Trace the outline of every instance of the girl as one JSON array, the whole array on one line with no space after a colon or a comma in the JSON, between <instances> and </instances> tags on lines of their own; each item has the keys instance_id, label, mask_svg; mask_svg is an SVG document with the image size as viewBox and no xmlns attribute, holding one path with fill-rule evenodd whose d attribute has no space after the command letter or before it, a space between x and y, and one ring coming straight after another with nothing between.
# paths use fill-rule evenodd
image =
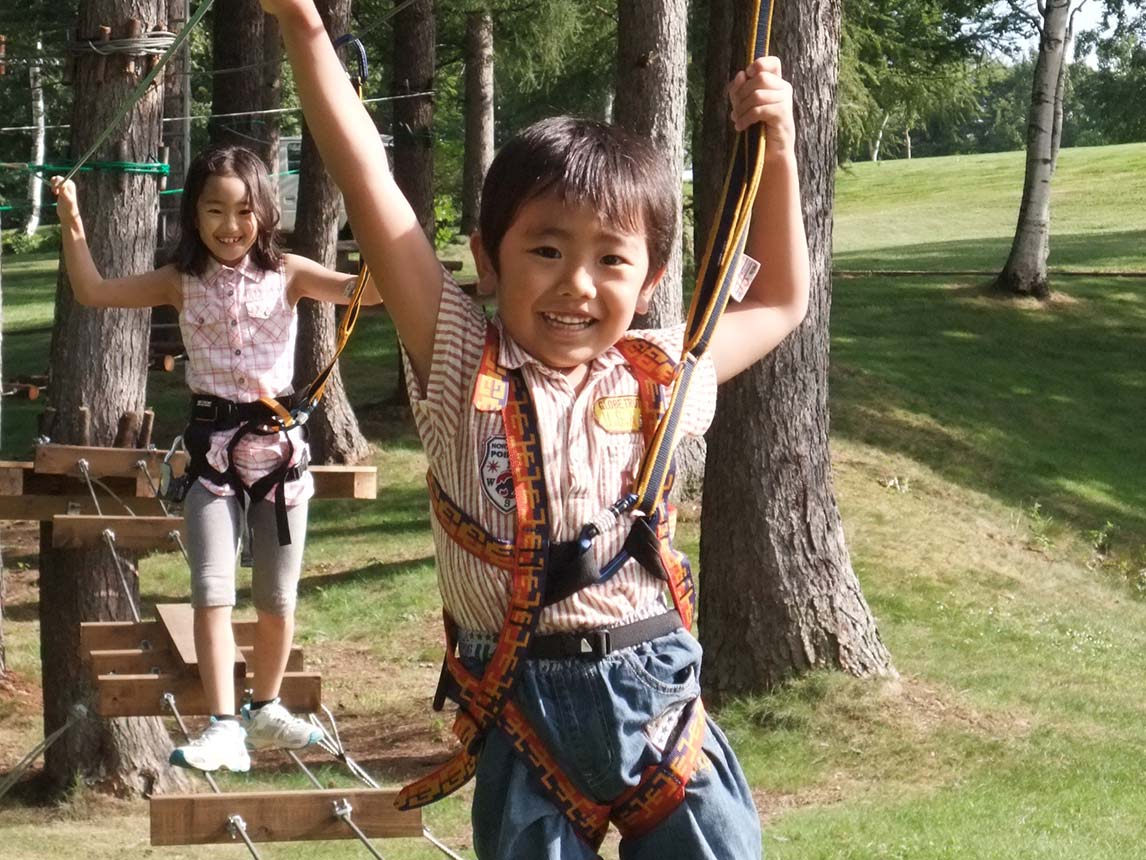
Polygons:
<instances>
[{"instance_id":1,"label":"girl","mask_svg":"<svg viewBox=\"0 0 1146 860\"><path fill-rule=\"evenodd\" d=\"M294 610L313 480L306 470L306 446L299 425L288 431L274 431L273 418L284 406L289 409L297 326L296 305L301 297L346 305L355 280L305 258L280 252L275 243L278 216L264 164L251 150L223 144L203 151L189 166L181 207L181 236L173 263L145 274L105 280L97 270L87 244L74 184L54 177L66 269L76 300L90 307L176 306L188 356L187 381L192 393L192 421L186 433L194 480L184 504L190 566L195 641L202 681L212 715L207 730L169 757L172 764L205 770L247 771L251 765L247 749L300 748L317 741L321 733L309 723L290 714L277 699L293 638ZM245 513L252 534L253 598L258 618L252 659L253 701L236 716L231 611L235 601L235 566L247 494L252 501ZM381 299L372 283L368 284L362 302L375 305Z\"/></svg>"}]
</instances>

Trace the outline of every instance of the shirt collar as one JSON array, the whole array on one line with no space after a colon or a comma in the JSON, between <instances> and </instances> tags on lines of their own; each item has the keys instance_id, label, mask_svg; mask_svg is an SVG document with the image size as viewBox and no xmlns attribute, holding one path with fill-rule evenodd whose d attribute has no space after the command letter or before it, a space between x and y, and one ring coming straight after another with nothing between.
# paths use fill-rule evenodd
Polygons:
<instances>
[{"instance_id":1,"label":"shirt collar","mask_svg":"<svg viewBox=\"0 0 1146 860\"><path fill-rule=\"evenodd\" d=\"M221 263L212 256L209 255L203 276L204 281L211 283L226 277L231 273L248 280L257 281L261 280L263 273L254 264L251 259L251 255L249 253L233 267Z\"/></svg>"}]
</instances>

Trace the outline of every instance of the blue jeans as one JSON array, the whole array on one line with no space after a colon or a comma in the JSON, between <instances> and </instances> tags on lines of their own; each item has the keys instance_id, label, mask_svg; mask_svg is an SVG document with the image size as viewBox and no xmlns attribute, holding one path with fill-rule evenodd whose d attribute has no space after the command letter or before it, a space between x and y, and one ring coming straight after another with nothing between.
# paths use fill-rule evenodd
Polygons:
<instances>
[{"instance_id":1,"label":"blue jeans","mask_svg":"<svg viewBox=\"0 0 1146 860\"><path fill-rule=\"evenodd\" d=\"M662 753L646 729L658 716L699 696L700 644L688 632L681 630L594 661L577 658L527 661L514 698L540 737L577 786L597 803L608 803L639 781L645 768L660 761ZM760 823L745 778L722 732L709 719L699 767L688 784L685 799L656 829L639 839L621 841L621 860L752 860L762 857ZM501 731L488 732L478 763L472 817L475 851L480 860L591 860L596 854L577 834L532 775ZM480 672L490 648L462 638L461 657L471 671Z\"/></svg>"}]
</instances>

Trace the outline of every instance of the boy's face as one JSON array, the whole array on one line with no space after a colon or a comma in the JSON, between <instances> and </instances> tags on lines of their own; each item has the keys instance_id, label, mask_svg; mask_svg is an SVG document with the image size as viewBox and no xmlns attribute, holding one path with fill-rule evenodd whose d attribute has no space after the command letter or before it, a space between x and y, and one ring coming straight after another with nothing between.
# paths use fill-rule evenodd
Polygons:
<instances>
[{"instance_id":1,"label":"boy's face","mask_svg":"<svg viewBox=\"0 0 1146 860\"><path fill-rule=\"evenodd\" d=\"M487 290L492 281L504 327L519 345L547 366L567 372L577 385L584 376L586 364L617 342L628 328L635 313L646 313L650 296L662 272L650 278L647 242L644 232L624 232L600 220L595 210L586 205L565 204L557 195L545 195L524 203L504 235L499 248L500 274L496 273L477 236L472 243L479 274Z\"/></svg>"}]
</instances>

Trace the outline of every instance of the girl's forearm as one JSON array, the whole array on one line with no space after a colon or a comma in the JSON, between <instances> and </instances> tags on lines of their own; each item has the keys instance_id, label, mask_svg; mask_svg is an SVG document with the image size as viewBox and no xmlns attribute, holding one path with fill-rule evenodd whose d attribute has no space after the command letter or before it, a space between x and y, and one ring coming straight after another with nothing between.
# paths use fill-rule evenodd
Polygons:
<instances>
[{"instance_id":1,"label":"girl's forearm","mask_svg":"<svg viewBox=\"0 0 1146 860\"><path fill-rule=\"evenodd\" d=\"M103 279L94 262L87 241L82 221L78 217L61 225L61 237L63 254L69 282L76 299L81 305L93 305L99 286Z\"/></svg>"}]
</instances>

